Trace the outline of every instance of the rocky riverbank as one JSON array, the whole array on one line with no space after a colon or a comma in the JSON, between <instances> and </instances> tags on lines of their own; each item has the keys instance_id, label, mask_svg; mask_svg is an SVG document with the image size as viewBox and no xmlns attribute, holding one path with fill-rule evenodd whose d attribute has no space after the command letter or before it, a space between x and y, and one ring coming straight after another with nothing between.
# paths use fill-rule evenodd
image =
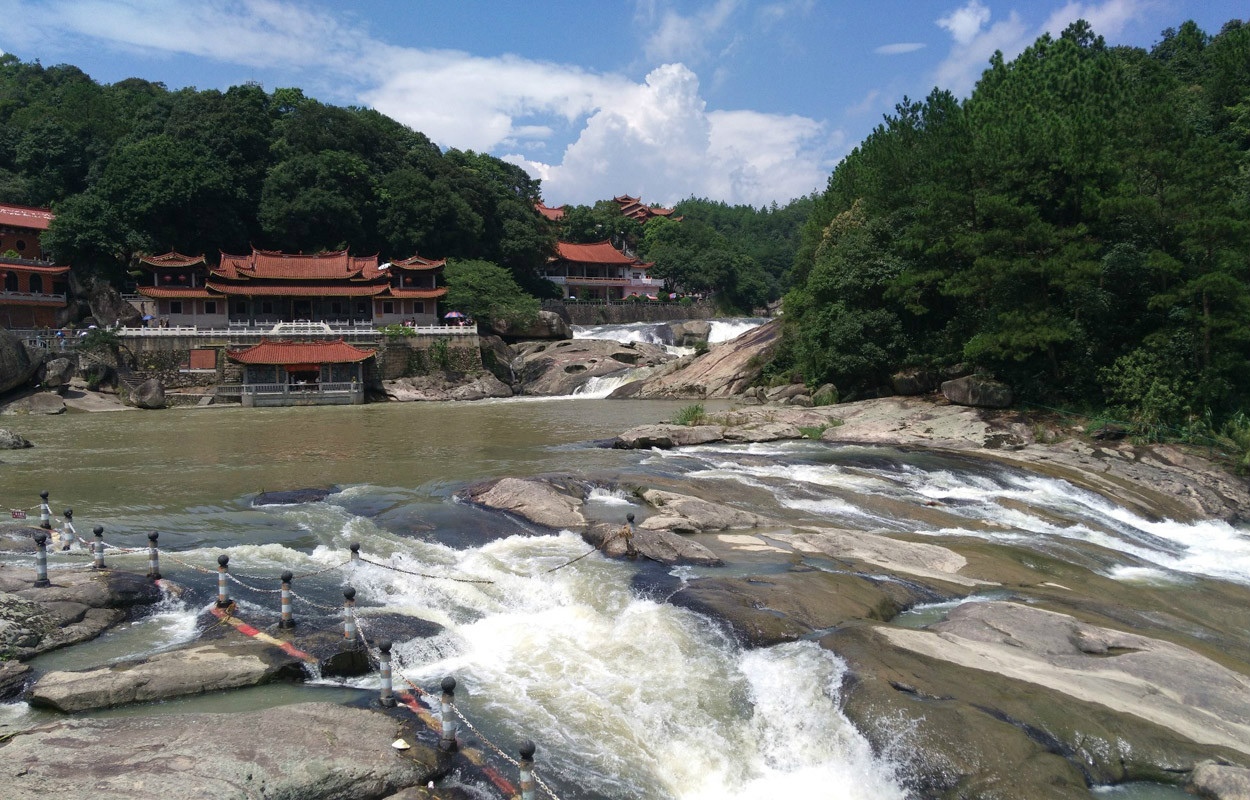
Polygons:
<instances>
[{"instance_id":1,"label":"rocky riverbank","mask_svg":"<svg viewBox=\"0 0 1250 800\"><path fill-rule=\"evenodd\" d=\"M905 762L905 782L919 797L1087 798L1090 786L1143 780L1186 785L1208 797L1241 798L1250 782L1250 650L1241 626L1250 591L1239 583L1191 577L1183 587L1117 580L1089 567L1107 559L1099 545L1070 541L1065 554L1046 555L1026 543L896 531L819 527L807 515L779 508L775 518L750 510L760 497L704 481L694 497L687 484L619 485L607 477L544 476L491 482L466 489L463 499L515 515L541 527L573 529L607 555L702 568L694 578L642 571L640 588L718 620L748 648L813 639L845 660L850 670L843 687L843 711L882 753ZM1146 519L1223 520L1242 524L1250 495L1248 483L1182 447L1092 441L1075 433L1044 428L1020 414L897 397L828 407L761 406L728 412L700 426L655 425L622 433L618 447L663 449L814 438L834 446L858 444L950 453L1053 478L1102 495ZM629 495L634 529L590 519L581 510L597 490ZM909 609L938 608L926 624L904 624ZM946 513L936 501L932 513L939 527Z\"/></svg>"}]
</instances>

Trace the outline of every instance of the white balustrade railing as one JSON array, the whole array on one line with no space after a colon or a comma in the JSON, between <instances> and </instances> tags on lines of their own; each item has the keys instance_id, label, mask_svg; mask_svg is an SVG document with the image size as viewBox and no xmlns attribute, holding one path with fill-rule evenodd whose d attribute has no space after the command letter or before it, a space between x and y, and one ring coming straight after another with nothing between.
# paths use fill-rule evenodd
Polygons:
<instances>
[{"instance_id":1,"label":"white balustrade railing","mask_svg":"<svg viewBox=\"0 0 1250 800\"><path fill-rule=\"evenodd\" d=\"M55 303L64 304L68 297L63 293L58 294L50 293L42 293L10 291L5 290L0 292L0 303L9 300L14 300L31 301L43 303Z\"/></svg>"},{"instance_id":2,"label":"white balustrade railing","mask_svg":"<svg viewBox=\"0 0 1250 800\"><path fill-rule=\"evenodd\" d=\"M241 393L248 395L334 394L348 394L363 391L363 387L358 382L326 382L302 384L266 383L246 384L242 386Z\"/></svg>"}]
</instances>

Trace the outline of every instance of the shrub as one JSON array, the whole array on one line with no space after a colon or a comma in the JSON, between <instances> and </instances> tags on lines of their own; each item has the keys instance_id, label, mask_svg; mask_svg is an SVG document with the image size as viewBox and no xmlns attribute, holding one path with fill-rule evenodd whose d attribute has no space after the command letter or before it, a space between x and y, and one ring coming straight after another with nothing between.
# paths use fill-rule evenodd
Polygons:
<instances>
[{"instance_id":1,"label":"shrub","mask_svg":"<svg viewBox=\"0 0 1250 800\"><path fill-rule=\"evenodd\" d=\"M798 429L805 439L820 440L823 433L831 426L827 424L820 424L813 426L799 426Z\"/></svg>"},{"instance_id":2,"label":"shrub","mask_svg":"<svg viewBox=\"0 0 1250 800\"><path fill-rule=\"evenodd\" d=\"M407 326L399 324L391 324L381 328L382 334L389 338L399 338L415 336L416 334L414 330Z\"/></svg>"},{"instance_id":3,"label":"shrub","mask_svg":"<svg viewBox=\"0 0 1250 800\"><path fill-rule=\"evenodd\" d=\"M701 404L691 404L680 409L672 420L676 424L691 426L702 424L706 419L705 407Z\"/></svg>"}]
</instances>

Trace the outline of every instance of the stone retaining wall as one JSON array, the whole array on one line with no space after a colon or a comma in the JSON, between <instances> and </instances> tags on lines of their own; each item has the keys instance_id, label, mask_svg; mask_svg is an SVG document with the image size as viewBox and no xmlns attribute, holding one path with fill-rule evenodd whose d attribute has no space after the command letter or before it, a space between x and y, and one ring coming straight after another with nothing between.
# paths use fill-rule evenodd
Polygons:
<instances>
[{"instance_id":1,"label":"stone retaining wall","mask_svg":"<svg viewBox=\"0 0 1250 800\"><path fill-rule=\"evenodd\" d=\"M683 305L679 303L638 303L604 304L588 302L568 302L549 300L543 302L543 309L555 312L573 325L623 324L637 322L656 322L698 319L710 319L717 316L715 304L705 301L696 302L690 305Z\"/></svg>"}]
</instances>

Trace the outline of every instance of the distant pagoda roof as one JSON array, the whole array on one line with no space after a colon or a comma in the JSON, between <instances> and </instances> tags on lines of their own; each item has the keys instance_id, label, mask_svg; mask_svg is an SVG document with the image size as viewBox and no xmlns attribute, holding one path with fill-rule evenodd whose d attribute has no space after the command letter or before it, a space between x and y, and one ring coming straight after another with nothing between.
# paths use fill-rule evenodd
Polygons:
<instances>
[{"instance_id":1,"label":"distant pagoda roof","mask_svg":"<svg viewBox=\"0 0 1250 800\"><path fill-rule=\"evenodd\" d=\"M163 254L142 256L139 260L140 264L146 265L157 268L184 268L205 265L205 256L202 254L198 256L184 255L173 250Z\"/></svg>"},{"instance_id":2,"label":"distant pagoda roof","mask_svg":"<svg viewBox=\"0 0 1250 800\"><path fill-rule=\"evenodd\" d=\"M536 211L548 220L555 221L562 219L565 213L565 206L563 205L556 207L549 207L538 201L534 206Z\"/></svg>"},{"instance_id":3,"label":"distant pagoda roof","mask_svg":"<svg viewBox=\"0 0 1250 800\"><path fill-rule=\"evenodd\" d=\"M55 216L50 208L25 206L0 203L0 226L5 226L43 231L48 229Z\"/></svg>"},{"instance_id":4,"label":"distant pagoda roof","mask_svg":"<svg viewBox=\"0 0 1250 800\"><path fill-rule=\"evenodd\" d=\"M633 219L644 222L655 216L670 217L679 222L683 217L672 217L674 209L646 205L642 203L641 198L627 195L623 195L612 198L620 206L622 214Z\"/></svg>"},{"instance_id":5,"label":"distant pagoda roof","mask_svg":"<svg viewBox=\"0 0 1250 800\"><path fill-rule=\"evenodd\" d=\"M446 264L446 259L435 260L422 257L415 254L407 259L391 262L391 266L409 270L430 270L443 268Z\"/></svg>"},{"instance_id":6,"label":"distant pagoda roof","mask_svg":"<svg viewBox=\"0 0 1250 800\"><path fill-rule=\"evenodd\" d=\"M345 250L314 254L292 254L255 249L248 255L233 255L222 252L219 265L213 272L214 276L232 280L272 279L285 280L373 280L384 274L378 267L378 258L376 254L369 256L352 256Z\"/></svg>"},{"instance_id":7,"label":"distant pagoda roof","mask_svg":"<svg viewBox=\"0 0 1250 800\"><path fill-rule=\"evenodd\" d=\"M361 362L374 355L375 349L362 349L346 343L341 339L334 341L297 342L291 341L271 341L262 338L261 343L242 350L227 351L227 357L236 363L266 365L318 364L351 363Z\"/></svg>"}]
</instances>

